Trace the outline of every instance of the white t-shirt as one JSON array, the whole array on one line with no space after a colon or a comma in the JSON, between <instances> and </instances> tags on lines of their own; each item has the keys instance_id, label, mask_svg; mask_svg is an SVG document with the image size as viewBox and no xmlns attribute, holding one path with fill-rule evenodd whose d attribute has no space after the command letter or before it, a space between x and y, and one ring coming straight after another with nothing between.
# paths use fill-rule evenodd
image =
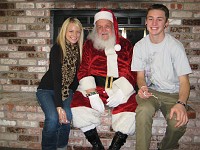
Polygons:
<instances>
[{"instance_id":1,"label":"white t-shirt","mask_svg":"<svg viewBox=\"0 0 200 150\"><path fill-rule=\"evenodd\" d=\"M131 66L131 70L134 71L145 71L145 79L147 84L149 88L162 92L171 93L178 93L179 89L179 83L178 76L189 74L192 72L186 55L185 50L181 42L180 42L170 35L166 33L165 32L165 37L161 43L155 44L151 42L148 35L136 43L133 50L133 57Z\"/></svg>"}]
</instances>

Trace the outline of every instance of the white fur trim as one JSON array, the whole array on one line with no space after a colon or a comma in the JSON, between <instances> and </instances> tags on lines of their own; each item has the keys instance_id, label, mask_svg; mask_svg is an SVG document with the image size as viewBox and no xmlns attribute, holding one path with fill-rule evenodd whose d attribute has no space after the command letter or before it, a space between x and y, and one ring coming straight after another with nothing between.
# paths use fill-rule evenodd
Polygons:
<instances>
[{"instance_id":1,"label":"white fur trim","mask_svg":"<svg viewBox=\"0 0 200 150\"><path fill-rule=\"evenodd\" d=\"M106 19L111 21L112 22L113 22L113 18L112 13L111 13L107 11L101 11L97 13L96 13L94 17L94 25L96 22L97 21L101 19Z\"/></svg>"},{"instance_id":2,"label":"white fur trim","mask_svg":"<svg viewBox=\"0 0 200 150\"><path fill-rule=\"evenodd\" d=\"M113 88L116 88L114 86L116 86L120 89L121 89L123 93L126 97L130 97L134 92L135 94L135 91L133 87L128 80L124 77L120 77L120 78L114 81L113 83Z\"/></svg>"},{"instance_id":3,"label":"white fur trim","mask_svg":"<svg viewBox=\"0 0 200 150\"><path fill-rule=\"evenodd\" d=\"M75 107L71 108L73 116L73 118L72 122L74 127L81 128L87 127L93 125L96 127L96 126L100 125L100 115L102 114L97 111L91 108L86 107L82 106L83 107Z\"/></svg>"},{"instance_id":4,"label":"white fur trim","mask_svg":"<svg viewBox=\"0 0 200 150\"><path fill-rule=\"evenodd\" d=\"M95 80L93 76L89 76L82 78L79 82L79 86L81 87L78 87L82 90L86 90L94 88L96 88L96 84Z\"/></svg>"},{"instance_id":5,"label":"white fur trim","mask_svg":"<svg viewBox=\"0 0 200 150\"><path fill-rule=\"evenodd\" d=\"M80 128L82 132L86 132L90 130L95 128L96 127L93 123L92 125L81 128Z\"/></svg>"},{"instance_id":6,"label":"white fur trim","mask_svg":"<svg viewBox=\"0 0 200 150\"><path fill-rule=\"evenodd\" d=\"M115 132L119 131L123 133L124 134L133 135L135 132L135 117L136 113L132 112L123 112L121 113L120 113L112 115L112 127Z\"/></svg>"},{"instance_id":7,"label":"white fur trim","mask_svg":"<svg viewBox=\"0 0 200 150\"><path fill-rule=\"evenodd\" d=\"M118 69L118 64L117 60L118 56L113 48L107 48L109 49L105 49L105 53L107 57L107 76L119 77L117 76L119 76Z\"/></svg>"},{"instance_id":8,"label":"white fur trim","mask_svg":"<svg viewBox=\"0 0 200 150\"><path fill-rule=\"evenodd\" d=\"M120 51L121 49L121 45L117 44L114 46L115 51Z\"/></svg>"}]
</instances>

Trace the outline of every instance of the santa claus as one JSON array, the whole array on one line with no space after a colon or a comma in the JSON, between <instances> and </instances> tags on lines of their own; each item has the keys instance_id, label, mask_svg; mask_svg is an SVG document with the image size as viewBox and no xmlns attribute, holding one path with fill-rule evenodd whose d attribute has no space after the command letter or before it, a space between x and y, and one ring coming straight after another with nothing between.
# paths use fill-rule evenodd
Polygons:
<instances>
[{"instance_id":1,"label":"santa claus","mask_svg":"<svg viewBox=\"0 0 200 150\"><path fill-rule=\"evenodd\" d=\"M115 132L111 145L109 146L109 150L119 150L124 143L125 143L128 136L134 134L135 130L135 111L137 104L135 99L136 73L131 72L131 65L133 50L132 44L126 39L118 35L118 24L116 18L111 10L108 10L104 8L94 15L94 27L83 47L83 53L82 60L78 74L79 85L77 90L74 95L72 103L73 125L83 131L87 139L92 145L94 150L102 150L104 149L97 132L96 127L101 124L100 117L105 109L104 104L112 108L112 127Z\"/></svg>"}]
</instances>

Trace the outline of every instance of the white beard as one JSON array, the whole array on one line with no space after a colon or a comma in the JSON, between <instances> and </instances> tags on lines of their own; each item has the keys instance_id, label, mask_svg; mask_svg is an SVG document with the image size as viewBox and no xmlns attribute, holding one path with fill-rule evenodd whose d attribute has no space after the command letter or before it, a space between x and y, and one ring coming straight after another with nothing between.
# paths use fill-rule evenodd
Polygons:
<instances>
[{"instance_id":1,"label":"white beard","mask_svg":"<svg viewBox=\"0 0 200 150\"><path fill-rule=\"evenodd\" d=\"M116 39L115 36L108 37L110 38L107 40L106 41L101 39L98 35L96 31L96 30L95 26L92 31L88 36L87 39L88 37L88 39L93 41L93 45L95 49L96 48L98 50L105 50L107 47L107 49L111 48L114 48L115 43ZM114 30L113 31L113 35L115 35Z\"/></svg>"}]
</instances>

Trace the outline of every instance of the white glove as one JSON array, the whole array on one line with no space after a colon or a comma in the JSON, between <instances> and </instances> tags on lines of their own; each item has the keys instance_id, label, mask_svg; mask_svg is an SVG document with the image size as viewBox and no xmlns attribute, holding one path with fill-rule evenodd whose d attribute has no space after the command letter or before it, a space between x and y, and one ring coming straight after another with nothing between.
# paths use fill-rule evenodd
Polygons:
<instances>
[{"instance_id":1,"label":"white glove","mask_svg":"<svg viewBox=\"0 0 200 150\"><path fill-rule=\"evenodd\" d=\"M99 98L99 94L95 94L93 95L92 95L88 97L90 101L91 107L96 110L102 113L104 112L105 108L103 103L100 97Z\"/></svg>"},{"instance_id":2,"label":"white glove","mask_svg":"<svg viewBox=\"0 0 200 150\"><path fill-rule=\"evenodd\" d=\"M114 94L110 96L107 100L108 103L105 105L108 105L110 107L117 107L119 104L126 103L128 99L125 99L125 95L123 93L121 89L118 89Z\"/></svg>"}]
</instances>

